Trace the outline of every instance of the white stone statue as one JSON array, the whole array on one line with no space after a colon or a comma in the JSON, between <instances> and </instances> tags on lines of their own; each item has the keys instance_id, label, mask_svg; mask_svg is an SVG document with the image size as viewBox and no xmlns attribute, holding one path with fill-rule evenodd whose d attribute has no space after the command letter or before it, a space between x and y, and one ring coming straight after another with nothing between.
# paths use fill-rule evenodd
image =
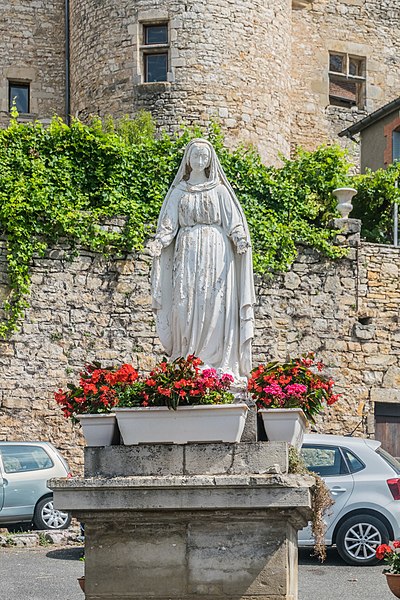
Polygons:
<instances>
[{"instance_id":1,"label":"white stone statue","mask_svg":"<svg viewBox=\"0 0 400 600\"><path fill-rule=\"evenodd\" d=\"M153 257L152 280L152 304L156 317L157 332L168 356L172 359L193 354L200 357L206 366L232 374L239 386L244 383L251 369L251 346L254 328L253 306L255 301L250 236L245 216L232 188L227 180L214 149L208 141L194 138L187 146L180 167L161 208L155 239L147 245Z\"/></svg>"}]
</instances>

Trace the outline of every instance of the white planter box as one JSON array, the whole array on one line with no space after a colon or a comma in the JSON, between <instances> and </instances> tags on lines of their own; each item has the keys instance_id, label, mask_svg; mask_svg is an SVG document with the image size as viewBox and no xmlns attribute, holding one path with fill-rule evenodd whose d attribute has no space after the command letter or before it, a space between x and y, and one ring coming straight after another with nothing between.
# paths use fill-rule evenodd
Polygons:
<instances>
[{"instance_id":1,"label":"white planter box","mask_svg":"<svg viewBox=\"0 0 400 600\"><path fill-rule=\"evenodd\" d=\"M169 443L182 444L190 442L239 442L244 428L248 408L246 404L228 404L224 405L200 405L179 407L174 411L166 407L136 408L114 408L122 440L125 445L133 445L141 443Z\"/></svg>"},{"instance_id":2,"label":"white planter box","mask_svg":"<svg viewBox=\"0 0 400 600\"><path fill-rule=\"evenodd\" d=\"M88 446L110 446L119 442L119 435L115 413L106 414L84 414L75 416L81 424L87 447Z\"/></svg>"},{"instance_id":3,"label":"white planter box","mask_svg":"<svg viewBox=\"0 0 400 600\"><path fill-rule=\"evenodd\" d=\"M287 409L259 409L259 413L261 414L266 434L269 441L284 441L298 448L302 445L303 439L307 424L307 421L303 411L296 408L291 408Z\"/></svg>"}]
</instances>

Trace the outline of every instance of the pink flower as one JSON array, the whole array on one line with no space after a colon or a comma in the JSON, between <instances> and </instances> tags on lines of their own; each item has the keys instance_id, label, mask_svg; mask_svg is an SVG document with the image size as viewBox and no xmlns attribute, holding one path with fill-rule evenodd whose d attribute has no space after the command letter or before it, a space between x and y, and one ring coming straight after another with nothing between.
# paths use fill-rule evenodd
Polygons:
<instances>
[{"instance_id":1,"label":"pink flower","mask_svg":"<svg viewBox=\"0 0 400 600\"><path fill-rule=\"evenodd\" d=\"M226 373L221 376L221 381L224 383L233 383L234 381L234 377L231 375L227 373Z\"/></svg>"},{"instance_id":2,"label":"pink flower","mask_svg":"<svg viewBox=\"0 0 400 600\"><path fill-rule=\"evenodd\" d=\"M277 384L271 384L263 388L264 393L270 395L274 396L278 398L283 398L285 395L281 387Z\"/></svg>"},{"instance_id":3,"label":"pink flower","mask_svg":"<svg viewBox=\"0 0 400 600\"><path fill-rule=\"evenodd\" d=\"M216 369L212 368L208 368L210 369L204 369L202 372L202 376L205 378L216 378L218 375Z\"/></svg>"},{"instance_id":4,"label":"pink flower","mask_svg":"<svg viewBox=\"0 0 400 600\"><path fill-rule=\"evenodd\" d=\"M295 384L288 385L285 387L285 391L287 395L299 397L300 396L307 392L307 386L302 384Z\"/></svg>"}]
</instances>

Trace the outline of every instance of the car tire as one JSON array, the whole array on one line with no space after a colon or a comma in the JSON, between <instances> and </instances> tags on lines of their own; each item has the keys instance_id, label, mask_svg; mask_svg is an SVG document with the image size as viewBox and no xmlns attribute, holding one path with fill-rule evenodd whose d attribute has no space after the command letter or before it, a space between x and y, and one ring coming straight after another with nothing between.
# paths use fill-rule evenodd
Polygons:
<instances>
[{"instance_id":1,"label":"car tire","mask_svg":"<svg viewBox=\"0 0 400 600\"><path fill-rule=\"evenodd\" d=\"M33 523L37 529L45 529L56 530L65 529L69 527L71 520L71 515L65 512L59 511L54 508L52 496L40 500L37 504L34 512Z\"/></svg>"},{"instance_id":2,"label":"car tire","mask_svg":"<svg viewBox=\"0 0 400 600\"><path fill-rule=\"evenodd\" d=\"M375 551L378 545L389 542L389 533L387 528L383 522L378 518L368 514L360 514L352 517L343 522L337 532L336 541L337 550L342 559L348 564L360 566L364 565L367 566L375 565L380 562L375 555Z\"/></svg>"}]
</instances>

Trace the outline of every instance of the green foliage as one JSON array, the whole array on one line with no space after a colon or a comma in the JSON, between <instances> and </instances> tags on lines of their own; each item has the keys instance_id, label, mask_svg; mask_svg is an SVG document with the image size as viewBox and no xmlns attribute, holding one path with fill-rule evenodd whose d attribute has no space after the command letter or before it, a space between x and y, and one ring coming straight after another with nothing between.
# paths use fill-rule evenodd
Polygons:
<instances>
[{"instance_id":1,"label":"green foliage","mask_svg":"<svg viewBox=\"0 0 400 600\"><path fill-rule=\"evenodd\" d=\"M178 136L155 135L153 122L147 113L141 113L134 119L123 118L119 121L94 119L88 126L76 120L69 127L57 117L46 127L39 123L19 124L14 110L9 128L0 130L0 234L6 235L9 286L11 291L4 305L5 319L0 325L0 337L5 337L16 329L28 304L30 285L30 266L34 256L41 256L61 239L68 240L73 251L78 244L107 255L119 255L131 251L140 251L154 230L161 204L180 162L184 147L193 136L205 135L213 143L247 216L253 241L255 271L262 273L286 270L296 257L296 244L309 244L333 258L342 255L344 251L332 243L334 233L327 228L328 220L335 215L334 201L330 193L346 176L349 166L341 150L336 147L323 147L313 153L300 151L293 161L285 160L282 169L264 166L256 152L242 147L232 152L225 149L219 128L214 124L206 134L196 129L185 129ZM101 224L115 216L125 216L123 232L107 231Z\"/></svg>"},{"instance_id":2,"label":"green foliage","mask_svg":"<svg viewBox=\"0 0 400 600\"><path fill-rule=\"evenodd\" d=\"M367 241L379 243L392 243L393 235L393 203L400 203L400 190L395 187L395 182L400 179L400 162L387 166L387 169L381 169L374 172L368 169L365 174L354 177L351 185L358 190L357 195L353 198L352 203L354 207L350 217L362 219L362 234Z\"/></svg>"}]
</instances>

